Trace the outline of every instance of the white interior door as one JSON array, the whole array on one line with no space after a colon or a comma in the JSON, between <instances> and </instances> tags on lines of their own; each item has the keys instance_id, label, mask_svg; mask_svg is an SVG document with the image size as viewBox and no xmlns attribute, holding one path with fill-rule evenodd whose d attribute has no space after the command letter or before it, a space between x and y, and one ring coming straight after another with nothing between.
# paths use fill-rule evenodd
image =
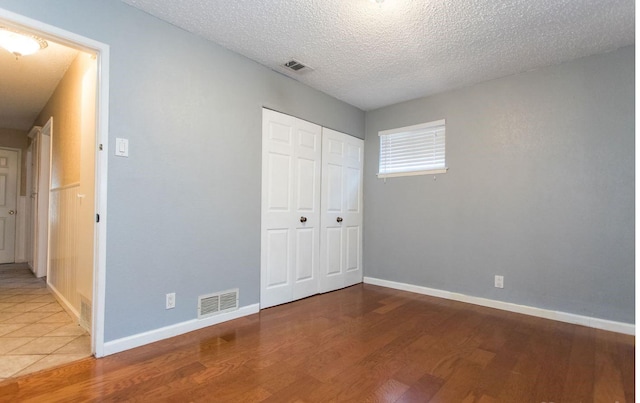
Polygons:
<instances>
[{"instance_id":1,"label":"white interior door","mask_svg":"<svg viewBox=\"0 0 640 403\"><path fill-rule=\"evenodd\" d=\"M261 265L261 307L264 308L313 295L318 292L320 210L321 146L321 127L293 117L269 110L263 108L262 192Z\"/></svg>"},{"instance_id":2,"label":"white interior door","mask_svg":"<svg viewBox=\"0 0 640 403\"><path fill-rule=\"evenodd\" d=\"M34 234L33 232L34 241L33 246L35 274L38 277L43 277L47 275L48 259L49 215L50 170L51 168L51 153L50 149L53 120L51 117L41 131L37 134L36 153L36 172L34 185L36 189L33 221Z\"/></svg>"},{"instance_id":3,"label":"white interior door","mask_svg":"<svg viewBox=\"0 0 640 403\"><path fill-rule=\"evenodd\" d=\"M18 171L18 151L6 149L0 149L0 263L13 263L15 260L15 242L16 220L16 211L18 187L17 177Z\"/></svg>"},{"instance_id":4,"label":"white interior door","mask_svg":"<svg viewBox=\"0 0 640 403\"><path fill-rule=\"evenodd\" d=\"M321 241L320 292L327 292L362 282L363 273L362 266L362 249L363 195L362 191L363 171L363 140L323 127L322 132L322 193Z\"/></svg>"}]
</instances>

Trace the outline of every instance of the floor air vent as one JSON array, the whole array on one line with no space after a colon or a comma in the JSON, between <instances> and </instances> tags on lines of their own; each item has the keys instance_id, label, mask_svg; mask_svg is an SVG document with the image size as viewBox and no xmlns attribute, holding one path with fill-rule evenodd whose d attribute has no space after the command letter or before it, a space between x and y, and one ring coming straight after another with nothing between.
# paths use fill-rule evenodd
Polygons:
<instances>
[{"instance_id":1,"label":"floor air vent","mask_svg":"<svg viewBox=\"0 0 640 403\"><path fill-rule=\"evenodd\" d=\"M238 309L239 301L239 288L218 293L205 295L198 297L198 318L202 318Z\"/></svg>"}]
</instances>

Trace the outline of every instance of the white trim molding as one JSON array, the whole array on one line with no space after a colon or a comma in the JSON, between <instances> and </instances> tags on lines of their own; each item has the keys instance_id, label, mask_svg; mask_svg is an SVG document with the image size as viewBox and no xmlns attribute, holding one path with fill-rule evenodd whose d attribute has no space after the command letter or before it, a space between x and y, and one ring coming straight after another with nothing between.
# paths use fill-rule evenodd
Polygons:
<instances>
[{"instance_id":1,"label":"white trim molding","mask_svg":"<svg viewBox=\"0 0 640 403\"><path fill-rule=\"evenodd\" d=\"M53 295L54 297L59 303L66 312L75 319L75 324L79 324L80 315L78 311L74 308L60 291L53 285L47 283L47 287Z\"/></svg>"},{"instance_id":2,"label":"white trim molding","mask_svg":"<svg viewBox=\"0 0 640 403\"><path fill-rule=\"evenodd\" d=\"M552 320L574 324L620 333L631 335L635 335L635 324L626 323L585 316L522 305L467 295L436 289L415 285L368 277L364 277L363 282L369 284L436 297L446 299L452 300L518 313Z\"/></svg>"},{"instance_id":3,"label":"white trim molding","mask_svg":"<svg viewBox=\"0 0 640 403\"><path fill-rule=\"evenodd\" d=\"M144 332L111 341L105 342L103 352L105 356L117 353L169 338L177 336L193 331L221 323L253 314L258 313L260 308L259 304L255 304L241 307L237 310L201 319L195 319Z\"/></svg>"}]
</instances>

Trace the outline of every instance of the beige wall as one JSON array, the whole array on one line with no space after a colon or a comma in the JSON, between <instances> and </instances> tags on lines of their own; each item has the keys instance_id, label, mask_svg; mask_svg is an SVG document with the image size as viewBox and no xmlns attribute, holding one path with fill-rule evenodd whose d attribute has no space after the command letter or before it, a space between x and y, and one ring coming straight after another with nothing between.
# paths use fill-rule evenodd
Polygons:
<instances>
[{"instance_id":1,"label":"beige wall","mask_svg":"<svg viewBox=\"0 0 640 403\"><path fill-rule=\"evenodd\" d=\"M0 147L4 147L20 149L22 151L21 158L21 169L19 181L20 183L20 196L26 196L26 152L28 145L28 133L25 131L13 129L6 129L0 128Z\"/></svg>"},{"instance_id":2,"label":"beige wall","mask_svg":"<svg viewBox=\"0 0 640 403\"><path fill-rule=\"evenodd\" d=\"M52 134L51 187L51 210L53 215L60 218L51 222L50 236L52 240L49 257L49 273L50 281L64 298L79 314L82 310L82 296L91 304L93 280L93 237L95 214L94 208L95 108L97 65L95 58L88 54L81 52L71 64L49 100L34 124L42 127L53 116ZM82 323L92 321L90 318L80 318Z\"/></svg>"},{"instance_id":3,"label":"beige wall","mask_svg":"<svg viewBox=\"0 0 640 403\"><path fill-rule=\"evenodd\" d=\"M88 69L96 64L96 60L88 54L80 52L67 71L36 120L35 125L42 126L47 122L49 118L53 116L52 158L51 185L53 189L80 182L80 165L82 93L82 82L84 74Z\"/></svg>"}]
</instances>

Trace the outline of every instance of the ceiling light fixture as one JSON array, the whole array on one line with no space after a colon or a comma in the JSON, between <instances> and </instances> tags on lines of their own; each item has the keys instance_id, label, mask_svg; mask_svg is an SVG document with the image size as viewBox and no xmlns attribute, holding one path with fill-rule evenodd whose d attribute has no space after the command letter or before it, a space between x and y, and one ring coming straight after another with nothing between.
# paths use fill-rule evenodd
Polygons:
<instances>
[{"instance_id":1,"label":"ceiling light fixture","mask_svg":"<svg viewBox=\"0 0 640 403\"><path fill-rule=\"evenodd\" d=\"M40 50L45 48L49 45L45 40L34 35L24 34L4 27L0 27L0 47L2 47L17 57L29 55L35 53Z\"/></svg>"}]
</instances>

